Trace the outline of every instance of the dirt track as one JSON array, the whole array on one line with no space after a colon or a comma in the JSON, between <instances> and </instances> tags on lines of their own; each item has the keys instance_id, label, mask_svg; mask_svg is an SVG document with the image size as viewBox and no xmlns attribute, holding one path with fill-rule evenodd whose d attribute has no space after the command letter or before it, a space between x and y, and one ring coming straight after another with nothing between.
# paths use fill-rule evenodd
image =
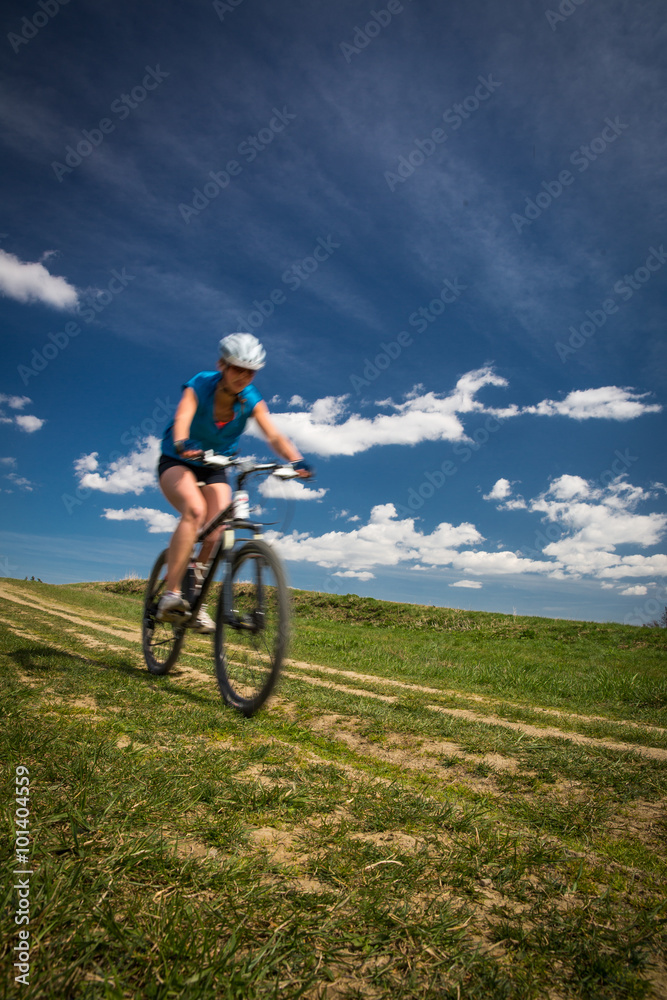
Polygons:
<instances>
[{"instance_id":1,"label":"dirt track","mask_svg":"<svg viewBox=\"0 0 667 1000\"><path fill-rule=\"evenodd\" d=\"M65 630L92 648L128 652L137 651L137 666L141 668L141 652L137 647L141 637L139 628L127 625L110 615L82 610L73 615L71 607L46 598L27 599L24 592L3 581L0 585L0 596L7 607L12 604L33 609L79 627ZM632 752L654 760L667 760L667 750L657 747L643 746L632 742L631 730L639 727L632 721L615 721L615 725L628 727L628 743L586 736L554 725L543 726L508 720L492 711L498 703L492 699L473 694L465 696L467 701L479 702L486 711L474 712L468 709L429 704L425 706L428 710L491 726L498 726L520 732L532 737L550 737L566 740L577 744L603 748L625 753ZM418 685L344 669L287 659L285 674L306 683L388 703L398 702L401 691L436 695L461 696L461 692ZM196 683L215 683L212 672L206 673L184 663L173 674ZM546 716L577 721L596 721L599 717L570 714L551 709L540 709ZM37 640L38 636L27 632L7 618L1 620L18 634ZM101 640L100 634L127 641L128 646L109 645ZM662 734L666 731L658 727L641 726L643 730ZM189 656L205 661L209 658L203 650L200 654L189 652ZM353 687L346 684L346 679L368 687ZM388 688L397 694L386 694L377 688ZM92 637L79 629L94 631L98 636Z\"/></svg>"}]
</instances>

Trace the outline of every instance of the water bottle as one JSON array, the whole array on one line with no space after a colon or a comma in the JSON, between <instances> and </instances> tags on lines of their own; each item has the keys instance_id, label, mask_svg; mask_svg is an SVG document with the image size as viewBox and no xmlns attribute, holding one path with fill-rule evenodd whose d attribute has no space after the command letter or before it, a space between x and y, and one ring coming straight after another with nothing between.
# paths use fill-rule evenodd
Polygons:
<instances>
[{"instance_id":1,"label":"water bottle","mask_svg":"<svg viewBox=\"0 0 667 1000\"><path fill-rule=\"evenodd\" d=\"M247 492L243 490L237 490L233 496L233 503L234 517L239 520L248 520L250 517L249 496Z\"/></svg>"}]
</instances>

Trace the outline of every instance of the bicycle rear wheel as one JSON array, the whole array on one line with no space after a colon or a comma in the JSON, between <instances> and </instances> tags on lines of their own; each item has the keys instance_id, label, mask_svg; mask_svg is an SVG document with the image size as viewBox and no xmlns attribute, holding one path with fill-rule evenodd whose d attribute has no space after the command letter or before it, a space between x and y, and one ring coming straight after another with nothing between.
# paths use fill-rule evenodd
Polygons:
<instances>
[{"instance_id":1,"label":"bicycle rear wheel","mask_svg":"<svg viewBox=\"0 0 667 1000\"><path fill-rule=\"evenodd\" d=\"M166 674L178 658L186 633L183 628L172 623L162 622L155 617L158 603L165 589L165 575L167 560L167 549L161 553L153 567L145 592L142 622L142 646L147 667L152 674L161 675Z\"/></svg>"},{"instance_id":2,"label":"bicycle rear wheel","mask_svg":"<svg viewBox=\"0 0 667 1000\"><path fill-rule=\"evenodd\" d=\"M254 540L244 544L234 556L229 581L224 583L219 598L215 644L216 674L223 701L246 716L250 716L262 706L275 687L287 647L289 628L289 596L283 566L274 551L262 540ZM225 616L225 591L232 586L231 615Z\"/></svg>"}]
</instances>

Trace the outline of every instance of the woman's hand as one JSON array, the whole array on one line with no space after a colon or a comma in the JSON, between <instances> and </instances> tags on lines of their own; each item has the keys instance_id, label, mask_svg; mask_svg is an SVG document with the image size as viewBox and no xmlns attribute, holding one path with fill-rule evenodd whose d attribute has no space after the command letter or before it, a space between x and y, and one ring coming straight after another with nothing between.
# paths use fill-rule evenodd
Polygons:
<instances>
[{"instance_id":1,"label":"woman's hand","mask_svg":"<svg viewBox=\"0 0 667 1000\"><path fill-rule=\"evenodd\" d=\"M314 469L306 462L302 459L300 459L292 462L293 468L297 472L299 477L307 479L312 477L314 474Z\"/></svg>"},{"instance_id":2,"label":"woman's hand","mask_svg":"<svg viewBox=\"0 0 667 1000\"><path fill-rule=\"evenodd\" d=\"M173 445L178 456L186 460L202 458L204 452L200 449L195 449L187 446L187 440L180 439L182 440L175 440Z\"/></svg>"}]
</instances>

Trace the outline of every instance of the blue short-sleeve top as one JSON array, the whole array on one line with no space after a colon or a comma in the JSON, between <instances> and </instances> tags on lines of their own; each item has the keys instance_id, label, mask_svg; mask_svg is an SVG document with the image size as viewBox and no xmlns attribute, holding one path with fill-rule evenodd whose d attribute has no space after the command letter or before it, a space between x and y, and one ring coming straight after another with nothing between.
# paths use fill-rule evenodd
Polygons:
<instances>
[{"instance_id":1,"label":"blue short-sleeve top","mask_svg":"<svg viewBox=\"0 0 667 1000\"><path fill-rule=\"evenodd\" d=\"M191 448L213 449L217 454L230 455L235 452L239 438L256 405L263 397L252 383L245 387L239 394L233 408L234 415L230 421L220 426L214 420L214 401L215 391L222 376L218 371L202 371L183 384L182 388L192 388L197 398L197 408L191 424L187 447ZM162 442L162 453L173 458L180 457L174 448L173 419L165 430ZM203 464L196 460L188 459L188 464Z\"/></svg>"}]
</instances>

